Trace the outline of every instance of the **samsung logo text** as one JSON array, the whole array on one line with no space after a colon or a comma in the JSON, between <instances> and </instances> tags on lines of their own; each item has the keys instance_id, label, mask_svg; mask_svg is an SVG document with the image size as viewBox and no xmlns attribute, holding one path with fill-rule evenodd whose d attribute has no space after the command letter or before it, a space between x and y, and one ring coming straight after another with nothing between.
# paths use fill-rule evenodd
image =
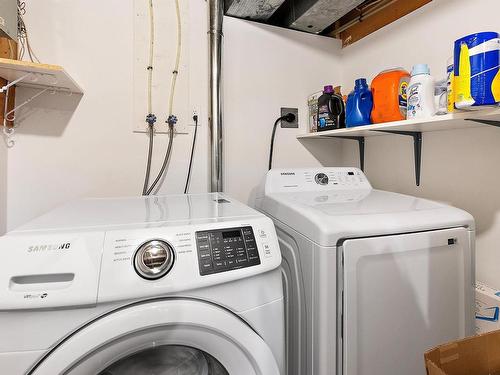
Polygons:
<instances>
[{"instance_id":1,"label":"samsung logo text","mask_svg":"<svg viewBox=\"0 0 500 375\"><path fill-rule=\"evenodd\" d=\"M38 245L28 247L28 251L29 253L36 252L42 252L49 251L64 250L68 249L71 247L71 243L63 243L61 244Z\"/></svg>"}]
</instances>

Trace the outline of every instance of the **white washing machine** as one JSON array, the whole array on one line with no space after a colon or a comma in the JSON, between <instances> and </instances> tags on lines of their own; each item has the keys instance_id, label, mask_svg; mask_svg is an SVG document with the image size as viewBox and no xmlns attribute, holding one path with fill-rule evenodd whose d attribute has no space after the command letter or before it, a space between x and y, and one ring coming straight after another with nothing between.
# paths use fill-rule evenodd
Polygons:
<instances>
[{"instance_id":1,"label":"white washing machine","mask_svg":"<svg viewBox=\"0 0 500 375\"><path fill-rule=\"evenodd\" d=\"M126 375L131 374L236 375L282 375L284 355L284 318L282 281L279 268L281 258L274 226L269 218L222 194L204 194L140 198L79 200L59 208L0 238L0 373L8 375L25 374L41 375L76 374Z\"/></svg>"},{"instance_id":2,"label":"white washing machine","mask_svg":"<svg viewBox=\"0 0 500 375\"><path fill-rule=\"evenodd\" d=\"M364 174L357 168L271 169L256 201L257 207L273 219L276 226L283 259L282 267L285 283L285 304L288 375L425 375L423 353L433 346L474 333L474 219L462 210L427 200L373 189Z\"/></svg>"}]
</instances>

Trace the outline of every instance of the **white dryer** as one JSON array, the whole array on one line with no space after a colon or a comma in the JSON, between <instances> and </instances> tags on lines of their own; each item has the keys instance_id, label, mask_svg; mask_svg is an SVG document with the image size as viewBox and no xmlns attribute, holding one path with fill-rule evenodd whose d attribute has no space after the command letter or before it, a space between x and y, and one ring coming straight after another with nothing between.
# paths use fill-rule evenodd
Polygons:
<instances>
[{"instance_id":1,"label":"white dryer","mask_svg":"<svg viewBox=\"0 0 500 375\"><path fill-rule=\"evenodd\" d=\"M283 288L279 268L281 258L273 223L269 218L222 194L203 194L140 198L79 200L59 208L0 238L0 373L12 375L99 374L108 375L145 374L222 375L282 375L284 352Z\"/></svg>"},{"instance_id":2,"label":"white dryer","mask_svg":"<svg viewBox=\"0 0 500 375\"><path fill-rule=\"evenodd\" d=\"M279 169L270 171L256 201L256 206L274 220L282 253L285 291L288 375L420 375L425 373L423 353L433 346L474 333L474 219L462 210L427 200L373 189L361 170L354 168L315 168L309 169Z\"/></svg>"}]
</instances>

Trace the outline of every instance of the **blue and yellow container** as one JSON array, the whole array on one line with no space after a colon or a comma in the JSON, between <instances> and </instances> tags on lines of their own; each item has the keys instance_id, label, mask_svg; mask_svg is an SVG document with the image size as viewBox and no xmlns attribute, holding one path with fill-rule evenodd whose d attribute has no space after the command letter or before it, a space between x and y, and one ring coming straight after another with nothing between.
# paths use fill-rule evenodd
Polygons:
<instances>
[{"instance_id":1,"label":"blue and yellow container","mask_svg":"<svg viewBox=\"0 0 500 375\"><path fill-rule=\"evenodd\" d=\"M454 81L453 86L455 101L455 107L461 109L465 109L472 106L493 105L500 102L500 41L499 34L495 32L483 32L472 34L455 41L454 50Z\"/></svg>"}]
</instances>

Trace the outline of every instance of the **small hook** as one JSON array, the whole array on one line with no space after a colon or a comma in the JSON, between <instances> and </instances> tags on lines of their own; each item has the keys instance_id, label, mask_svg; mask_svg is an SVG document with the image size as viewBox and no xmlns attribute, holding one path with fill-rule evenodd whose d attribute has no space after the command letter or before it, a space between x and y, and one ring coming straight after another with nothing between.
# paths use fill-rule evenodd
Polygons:
<instances>
[{"instance_id":1,"label":"small hook","mask_svg":"<svg viewBox=\"0 0 500 375\"><path fill-rule=\"evenodd\" d=\"M15 131L14 128L10 128L6 126L5 127L5 122L4 120L3 132L5 139L6 146L9 148L11 148L15 145L14 134Z\"/></svg>"},{"instance_id":2,"label":"small hook","mask_svg":"<svg viewBox=\"0 0 500 375\"><path fill-rule=\"evenodd\" d=\"M13 148L15 145L15 140L13 138L7 137L6 142L6 146L9 148Z\"/></svg>"}]
</instances>

